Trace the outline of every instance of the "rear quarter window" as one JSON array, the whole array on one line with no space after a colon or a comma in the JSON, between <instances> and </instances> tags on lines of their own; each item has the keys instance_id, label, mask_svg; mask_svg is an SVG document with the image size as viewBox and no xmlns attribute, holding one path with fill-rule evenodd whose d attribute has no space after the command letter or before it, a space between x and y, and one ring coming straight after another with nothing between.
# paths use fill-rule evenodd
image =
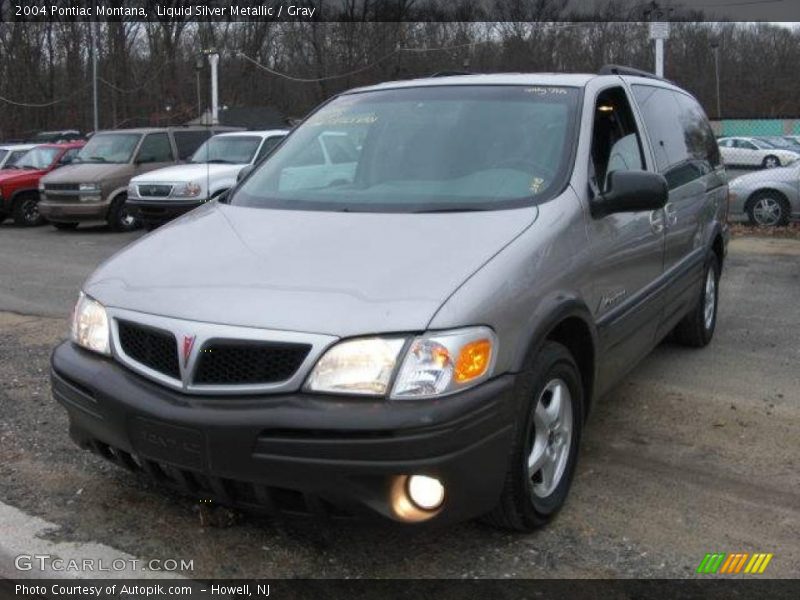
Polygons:
<instances>
[{"instance_id":1,"label":"rear quarter window","mask_svg":"<svg viewBox=\"0 0 800 600\"><path fill-rule=\"evenodd\" d=\"M174 138L178 153L178 160L186 160L193 155L196 150L211 136L211 130L193 130L191 131L177 131L173 133Z\"/></svg>"},{"instance_id":2,"label":"rear quarter window","mask_svg":"<svg viewBox=\"0 0 800 600\"><path fill-rule=\"evenodd\" d=\"M679 187L708 173L721 163L720 153L712 130L703 110L693 98L686 94L659 87L643 85L632 85L634 95L641 110L647 131L654 151L657 168L666 178L671 188Z\"/></svg>"}]
</instances>

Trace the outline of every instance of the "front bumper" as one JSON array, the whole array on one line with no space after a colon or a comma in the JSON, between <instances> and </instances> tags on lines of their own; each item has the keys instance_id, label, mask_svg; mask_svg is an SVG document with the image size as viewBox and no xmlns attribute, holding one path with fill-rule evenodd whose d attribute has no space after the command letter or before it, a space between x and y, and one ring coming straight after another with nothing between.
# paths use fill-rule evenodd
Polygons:
<instances>
[{"instance_id":1,"label":"front bumper","mask_svg":"<svg viewBox=\"0 0 800 600\"><path fill-rule=\"evenodd\" d=\"M96 202L61 202L53 201L49 200L41 200L38 204L39 213L49 221L56 222L76 222L106 220L110 203L109 201Z\"/></svg>"},{"instance_id":2,"label":"front bumper","mask_svg":"<svg viewBox=\"0 0 800 600\"><path fill-rule=\"evenodd\" d=\"M129 197L126 204L133 209L135 215L146 224L162 224L186 213L204 204L208 200L172 200L168 199L160 200L149 200L133 199Z\"/></svg>"},{"instance_id":3,"label":"front bumper","mask_svg":"<svg viewBox=\"0 0 800 600\"><path fill-rule=\"evenodd\" d=\"M441 509L424 517L432 522L459 521L480 515L494 508L502 489L513 431L513 375L504 375L465 392L434 401L392 401L298 393L277 395L198 397L172 391L143 378L115 362L65 342L53 351L51 372L53 395L68 411L71 435L76 443L134 471L143 471L162 485L183 490L196 498L255 511L341 514L376 513L398 521L408 521L396 507L397 483L409 474L425 474L441 479L447 494Z\"/></svg>"}]
</instances>

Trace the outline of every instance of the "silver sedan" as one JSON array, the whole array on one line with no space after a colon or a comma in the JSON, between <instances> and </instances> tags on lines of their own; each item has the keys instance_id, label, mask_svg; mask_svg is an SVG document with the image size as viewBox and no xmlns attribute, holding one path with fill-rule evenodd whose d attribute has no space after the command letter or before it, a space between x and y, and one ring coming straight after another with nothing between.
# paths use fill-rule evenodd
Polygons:
<instances>
[{"instance_id":1,"label":"silver sedan","mask_svg":"<svg viewBox=\"0 0 800 600\"><path fill-rule=\"evenodd\" d=\"M786 225L790 219L800 218L800 162L788 166L750 173L737 177L729 182L729 217L731 221L748 220L753 224L763 226L775 226Z\"/></svg>"}]
</instances>

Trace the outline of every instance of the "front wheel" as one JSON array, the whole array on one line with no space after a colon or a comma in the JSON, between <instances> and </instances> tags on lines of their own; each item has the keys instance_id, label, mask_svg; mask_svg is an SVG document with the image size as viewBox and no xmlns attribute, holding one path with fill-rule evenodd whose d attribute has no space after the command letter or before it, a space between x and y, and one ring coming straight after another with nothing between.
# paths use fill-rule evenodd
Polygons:
<instances>
[{"instance_id":1,"label":"front wheel","mask_svg":"<svg viewBox=\"0 0 800 600\"><path fill-rule=\"evenodd\" d=\"M127 198L124 194L117 197L112 203L108 213L108 222L109 226L113 231L122 232L126 232L135 230L141 225L139 220L127 204Z\"/></svg>"},{"instance_id":2,"label":"front wheel","mask_svg":"<svg viewBox=\"0 0 800 600\"><path fill-rule=\"evenodd\" d=\"M677 342L686 346L699 348L708 345L713 337L716 325L718 305L718 292L720 272L719 265L716 255L712 253L706 263L703 278L703 284L698 298L693 308L674 329L674 337Z\"/></svg>"},{"instance_id":3,"label":"front wheel","mask_svg":"<svg viewBox=\"0 0 800 600\"><path fill-rule=\"evenodd\" d=\"M498 506L483 518L490 524L499 528L527 532L543 526L553 518L564 504L571 484L576 464L583 421L583 391L579 370L571 354L563 345L548 341L519 376L517 395L522 412L517 420L517 431L507 467L506 480Z\"/></svg>"},{"instance_id":4,"label":"front wheel","mask_svg":"<svg viewBox=\"0 0 800 600\"><path fill-rule=\"evenodd\" d=\"M42 225L45 221L39 212L38 206L39 200L39 194L27 193L17 199L14 205L13 214L13 218L16 225L26 227L30 227Z\"/></svg>"}]
</instances>

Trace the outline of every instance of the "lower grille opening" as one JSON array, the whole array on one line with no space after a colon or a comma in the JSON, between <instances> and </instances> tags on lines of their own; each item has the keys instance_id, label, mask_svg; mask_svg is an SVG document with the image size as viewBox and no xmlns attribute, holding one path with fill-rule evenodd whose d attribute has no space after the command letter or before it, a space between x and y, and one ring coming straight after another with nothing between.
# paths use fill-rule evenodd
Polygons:
<instances>
[{"instance_id":1,"label":"lower grille opening","mask_svg":"<svg viewBox=\"0 0 800 600\"><path fill-rule=\"evenodd\" d=\"M200 498L212 499L219 504L263 514L283 514L303 516L329 516L337 518L351 518L355 515L344 507L317 496L299 491L264 485L260 483L208 476L203 473L170 465L153 460L141 458L115 447L94 439L88 439L87 446L100 456L120 466L141 474L145 474L155 483L185 494L197 501Z\"/></svg>"}]
</instances>

